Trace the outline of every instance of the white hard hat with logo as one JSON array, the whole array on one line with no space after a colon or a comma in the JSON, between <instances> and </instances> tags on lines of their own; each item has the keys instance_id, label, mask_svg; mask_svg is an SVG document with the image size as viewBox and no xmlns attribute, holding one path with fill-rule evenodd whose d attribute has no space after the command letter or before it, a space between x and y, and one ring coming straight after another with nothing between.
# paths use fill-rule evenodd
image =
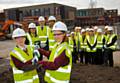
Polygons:
<instances>
[{"instance_id":1,"label":"white hard hat with logo","mask_svg":"<svg viewBox=\"0 0 120 83\"><path fill-rule=\"evenodd\" d=\"M53 16L49 16L48 21L52 21L50 20L56 21L56 18Z\"/></svg>"},{"instance_id":2,"label":"white hard hat with logo","mask_svg":"<svg viewBox=\"0 0 120 83\"><path fill-rule=\"evenodd\" d=\"M102 29L98 28L100 29L97 29L97 32L102 33Z\"/></svg>"},{"instance_id":3,"label":"white hard hat with logo","mask_svg":"<svg viewBox=\"0 0 120 83\"><path fill-rule=\"evenodd\" d=\"M39 21L45 21L45 18L42 16L40 16L38 20Z\"/></svg>"},{"instance_id":4,"label":"white hard hat with logo","mask_svg":"<svg viewBox=\"0 0 120 83\"><path fill-rule=\"evenodd\" d=\"M59 30L67 32L67 28L66 24L62 23L64 22L59 21L57 22L53 25L53 29L52 30L54 31Z\"/></svg>"},{"instance_id":5,"label":"white hard hat with logo","mask_svg":"<svg viewBox=\"0 0 120 83\"><path fill-rule=\"evenodd\" d=\"M14 30L12 36L12 38L24 36L26 36L26 34L24 30L19 28L18 28Z\"/></svg>"},{"instance_id":6,"label":"white hard hat with logo","mask_svg":"<svg viewBox=\"0 0 120 83\"><path fill-rule=\"evenodd\" d=\"M34 28L32 29L36 28L36 24L34 23L30 23L28 27L29 28Z\"/></svg>"},{"instance_id":7,"label":"white hard hat with logo","mask_svg":"<svg viewBox=\"0 0 120 83\"><path fill-rule=\"evenodd\" d=\"M113 31L113 27L109 26L108 29L108 31Z\"/></svg>"}]
</instances>

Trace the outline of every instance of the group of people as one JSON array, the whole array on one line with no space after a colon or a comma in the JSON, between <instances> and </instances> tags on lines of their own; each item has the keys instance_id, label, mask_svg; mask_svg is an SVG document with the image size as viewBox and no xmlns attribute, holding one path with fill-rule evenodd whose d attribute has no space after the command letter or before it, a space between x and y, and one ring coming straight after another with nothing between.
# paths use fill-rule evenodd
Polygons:
<instances>
[{"instance_id":1,"label":"group of people","mask_svg":"<svg viewBox=\"0 0 120 83\"><path fill-rule=\"evenodd\" d=\"M36 26L35 23L30 23L28 27L29 28L28 32L26 32L22 29L18 28L13 31L12 38L15 40L16 44L15 48L10 52L10 58L11 56L10 63L13 71L14 81L16 83L39 83L42 81L39 78L37 70L41 69L41 68L45 70L44 80L48 83L68 83L70 82L70 78L72 65L72 60L71 51L67 42L67 27L63 22L59 21L56 22L56 18L54 16L50 16L48 20L50 26L46 26L45 24L45 20L43 16L40 16L38 20L40 25ZM48 60L44 59L45 56L47 59Z\"/></svg>"},{"instance_id":2,"label":"group of people","mask_svg":"<svg viewBox=\"0 0 120 83\"><path fill-rule=\"evenodd\" d=\"M107 65L113 67L114 62L113 59L113 50L114 52L117 48L117 36L114 32L114 30L112 26L105 26L103 29L98 27L99 26L94 26L90 28L83 29L80 27L75 27L75 28L74 32L71 32L71 35L69 37L69 43L71 47L72 52L73 60L74 63L78 62L78 61L83 64L83 63L88 64L105 65Z\"/></svg>"},{"instance_id":3,"label":"group of people","mask_svg":"<svg viewBox=\"0 0 120 83\"><path fill-rule=\"evenodd\" d=\"M10 63L11 67L12 67L14 79L15 83L39 83L41 82L39 78L37 70L41 69L42 67L45 71L44 80L48 83L68 83L70 82L70 78L72 66L72 62L75 63L80 60L80 63L91 64L103 64L113 66L113 57L112 52L116 49L116 45L117 37L113 32L113 27L109 26L106 26L105 29L104 34L102 30L96 26L93 28L89 28L83 29L80 27L75 27L75 31L68 35L68 30L66 24L60 21L56 21L56 19L54 16L50 16L48 19L49 26L45 24L45 18L41 15L38 19L39 25L35 26L37 25L34 23L30 23L28 27L28 31L26 33L23 29L19 28L16 28L13 32L12 37L16 43L16 45L14 49L10 52L10 58L11 56ZM45 58L46 56L47 60L43 58Z\"/></svg>"}]
</instances>

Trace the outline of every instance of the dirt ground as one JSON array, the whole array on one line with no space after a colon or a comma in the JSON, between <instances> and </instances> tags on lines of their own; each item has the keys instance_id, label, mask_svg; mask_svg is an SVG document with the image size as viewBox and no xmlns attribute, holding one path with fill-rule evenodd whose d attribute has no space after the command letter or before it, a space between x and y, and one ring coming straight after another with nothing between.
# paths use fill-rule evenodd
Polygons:
<instances>
[{"instance_id":1,"label":"dirt ground","mask_svg":"<svg viewBox=\"0 0 120 83\"><path fill-rule=\"evenodd\" d=\"M71 77L71 83L120 83L120 51L116 51L115 53L114 51L114 65L116 66L112 67L108 67L97 65L84 65L79 63L75 64L73 64L72 72ZM0 41L0 57L4 58L5 59L0 59L0 83L13 83L13 79L11 67L9 65L9 53L13 48L15 45L15 44L12 40L9 40L5 41Z\"/></svg>"}]
</instances>

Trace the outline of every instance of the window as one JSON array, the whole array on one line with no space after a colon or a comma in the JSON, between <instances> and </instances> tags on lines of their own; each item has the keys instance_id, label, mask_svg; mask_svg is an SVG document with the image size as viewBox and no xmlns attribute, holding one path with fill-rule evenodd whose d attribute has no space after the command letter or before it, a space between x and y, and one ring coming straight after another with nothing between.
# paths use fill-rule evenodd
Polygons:
<instances>
[{"instance_id":1,"label":"window","mask_svg":"<svg viewBox=\"0 0 120 83\"><path fill-rule=\"evenodd\" d=\"M38 16L39 16L39 9L35 9L35 15Z\"/></svg>"},{"instance_id":2,"label":"window","mask_svg":"<svg viewBox=\"0 0 120 83\"><path fill-rule=\"evenodd\" d=\"M32 16L36 15L35 14L34 9L32 9L31 12Z\"/></svg>"}]
</instances>

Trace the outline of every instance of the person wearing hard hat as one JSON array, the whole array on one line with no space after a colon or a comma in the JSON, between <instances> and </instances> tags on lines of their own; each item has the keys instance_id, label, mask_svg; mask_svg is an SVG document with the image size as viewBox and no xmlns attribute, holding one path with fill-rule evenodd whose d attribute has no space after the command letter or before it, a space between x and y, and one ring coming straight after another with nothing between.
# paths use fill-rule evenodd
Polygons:
<instances>
[{"instance_id":1,"label":"person wearing hard hat","mask_svg":"<svg viewBox=\"0 0 120 83\"><path fill-rule=\"evenodd\" d=\"M104 28L104 35L107 35L107 31L109 26L106 25Z\"/></svg>"},{"instance_id":2,"label":"person wearing hard hat","mask_svg":"<svg viewBox=\"0 0 120 83\"><path fill-rule=\"evenodd\" d=\"M34 46L36 42L37 43L38 41L39 44L38 45L40 46L40 40L38 36L37 37L36 28L36 24L34 23L30 23L28 27L28 33L25 34L27 35L26 44L29 45Z\"/></svg>"},{"instance_id":3,"label":"person wearing hard hat","mask_svg":"<svg viewBox=\"0 0 120 83\"><path fill-rule=\"evenodd\" d=\"M110 65L108 66L113 67L114 63L113 58L113 51L115 51L117 46L117 35L113 33L113 27L109 26L107 32L106 41L104 47L105 47L104 56L104 61L105 65Z\"/></svg>"},{"instance_id":4,"label":"person wearing hard hat","mask_svg":"<svg viewBox=\"0 0 120 83\"><path fill-rule=\"evenodd\" d=\"M77 49L78 56L79 55L81 50L80 47L80 35L81 37L80 31L81 33L81 27L76 26L75 29L75 37Z\"/></svg>"},{"instance_id":5,"label":"person wearing hard hat","mask_svg":"<svg viewBox=\"0 0 120 83\"><path fill-rule=\"evenodd\" d=\"M26 39L25 43L26 45L30 45L32 49L33 48L35 47L36 49L40 48L40 40L36 33L36 24L34 23L30 23L28 27L28 32L26 34ZM39 60L42 60L43 57L41 56L40 55L38 51L39 50L36 50L37 54L36 55Z\"/></svg>"},{"instance_id":6,"label":"person wearing hard hat","mask_svg":"<svg viewBox=\"0 0 120 83\"><path fill-rule=\"evenodd\" d=\"M94 33L97 34L97 32L98 26L94 26L93 29L94 29Z\"/></svg>"},{"instance_id":7,"label":"person wearing hard hat","mask_svg":"<svg viewBox=\"0 0 120 83\"><path fill-rule=\"evenodd\" d=\"M41 15L38 19L39 23L39 26L36 27L37 31L37 36L40 38L41 42L41 48L44 48L45 50L49 50L49 40L50 28L49 27L45 25L45 18L42 16Z\"/></svg>"},{"instance_id":8,"label":"person wearing hard hat","mask_svg":"<svg viewBox=\"0 0 120 83\"><path fill-rule=\"evenodd\" d=\"M78 58L77 53L77 49L76 45L75 36L74 32L71 32L70 36L68 38L68 42L72 52L72 61L73 63L77 63Z\"/></svg>"},{"instance_id":9,"label":"person wearing hard hat","mask_svg":"<svg viewBox=\"0 0 120 83\"><path fill-rule=\"evenodd\" d=\"M67 27L63 22L59 21L55 23L52 30L53 30L54 36L56 43L54 46L53 50L51 51L45 51L45 50L40 48L39 51L45 55L45 56L49 57L49 60L47 61L39 61L38 63L46 70L45 75L45 81L48 83L60 83L64 82L65 83L69 83L70 81L71 70L72 64L72 56L71 51L68 44L68 40L66 35L67 33Z\"/></svg>"},{"instance_id":10,"label":"person wearing hard hat","mask_svg":"<svg viewBox=\"0 0 120 83\"><path fill-rule=\"evenodd\" d=\"M86 30L86 35L90 34L89 33L90 28L88 27L84 30Z\"/></svg>"},{"instance_id":11,"label":"person wearing hard hat","mask_svg":"<svg viewBox=\"0 0 120 83\"><path fill-rule=\"evenodd\" d=\"M91 27L91 29L89 29L89 35L86 35L87 48L86 46L86 48L87 54L85 58L85 62L86 64L91 63L92 64L96 64L96 49L97 41L97 37L94 33L94 31Z\"/></svg>"},{"instance_id":12,"label":"person wearing hard hat","mask_svg":"<svg viewBox=\"0 0 120 83\"><path fill-rule=\"evenodd\" d=\"M86 41L86 30L84 29L81 30L81 35L79 36L80 42L80 47L79 48L81 49L80 56L80 63L84 64L82 63L84 63L83 60L86 53L85 50L86 52L86 44L87 46Z\"/></svg>"},{"instance_id":13,"label":"person wearing hard hat","mask_svg":"<svg viewBox=\"0 0 120 83\"><path fill-rule=\"evenodd\" d=\"M52 29L55 22L56 22L56 18L53 16L49 16L48 20L49 24L49 27Z\"/></svg>"},{"instance_id":14,"label":"person wearing hard hat","mask_svg":"<svg viewBox=\"0 0 120 83\"><path fill-rule=\"evenodd\" d=\"M49 16L48 20L50 29L49 42L49 50L52 50L55 43L55 41L52 29L55 22L56 22L56 18L53 16Z\"/></svg>"},{"instance_id":15,"label":"person wearing hard hat","mask_svg":"<svg viewBox=\"0 0 120 83\"><path fill-rule=\"evenodd\" d=\"M105 42L103 42L105 39L103 32L101 28L98 28L97 31L97 47L96 45L97 49L97 53L96 51L97 57L96 55L97 61L96 59L97 63L98 64L100 65L103 64L103 49L104 51L103 47L103 43Z\"/></svg>"},{"instance_id":16,"label":"person wearing hard hat","mask_svg":"<svg viewBox=\"0 0 120 83\"><path fill-rule=\"evenodd\" d=\"M12 37L16 43L16 47L10 52L10 58L11 56L10 60L10 64L12 68L13 72L14 80L15 83L39 83L39 79L38 74L36 70L36 67L33 60L33 48L32 50L31 46L27 45L25 45L26 34L24 30L19 28L18 28L14 30L12 36Z\"/></svg>"}]
</instances>

